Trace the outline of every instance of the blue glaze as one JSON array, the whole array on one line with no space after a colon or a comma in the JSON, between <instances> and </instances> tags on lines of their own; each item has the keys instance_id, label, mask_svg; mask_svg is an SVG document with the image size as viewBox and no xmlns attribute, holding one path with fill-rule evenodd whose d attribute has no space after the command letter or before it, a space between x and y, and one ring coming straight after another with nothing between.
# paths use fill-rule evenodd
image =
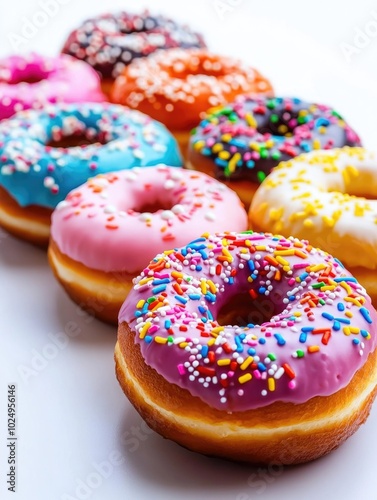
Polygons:
<instances>
[{"instance_id":1,"label":"blue glaze","mask_svg":"<svg viewBox=\"0 0 377 500\"><path fill-rule=\"evenodd\" d=\"M87 103L75 105L55 105L40 111L28 111L0 123L0 184L21 206L36 205L53 209L73 189L86 182L88 178L98 174L138 167L151 166L162 163L178 167L184 165L178 147L174 138L162 124L141 113L120 106L103 103ZM75 132L79 134L81 129L81 135L90 134L107 144L91 144L83 147L61 148L50 148L45 146L53 139L70 136Z\"/></svg>"}]
</instances>

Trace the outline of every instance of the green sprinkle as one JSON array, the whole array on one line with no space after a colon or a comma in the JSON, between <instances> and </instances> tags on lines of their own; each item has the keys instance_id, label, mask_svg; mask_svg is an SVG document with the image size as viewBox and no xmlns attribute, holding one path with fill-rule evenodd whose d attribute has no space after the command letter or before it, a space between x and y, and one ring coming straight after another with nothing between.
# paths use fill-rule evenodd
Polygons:
<instances>
[{"instance_id":1,"label":"green sprinkle","mask_svg":"<svg viewBox=\"0 0 377 500\"><path fill-rule=\"evenodd\" d=\"M266 175L263 171L259 171L257 174L257 175L258 180L261 184L263 181L266 177Z\"/></svg>"},{"instance_id":2,"label":"green sprinkle","mask_svg":"<svg viewBox=\"0 0 377 500\"><path fill-rule=\"evenodd\" d=\"M272 114L270 118L270 120L272 123L276 123L280 120L279 119L278 115L274 114Z\"/></svg>"},{"instance_id":3,"label":"green sprinkle","mask_svg":"<svg viewBox=\"0 0 377 500\"><path fill-rule=\"evenodd\" d=\"M265 159L269 157L268 151L266 149L262 149L261 151L260 149L260 157L263 159Z\"/></svg>"},{"instance_id":4,"label":"green sprinkle","mask_svg":"<svg viewBox=\"0 0 377 500\"><path fill-rule=\"evenodd\" d=\"M168 336L167 338L167 342L169 343L173 343L174 342L174 338L172 336Z\"/></svg>"},{"instance_id":5,"label":"green sprinkle","mask_svg":"<svg viewBox=\"0 0 377 500\"><path fill-rule=\"evenodd\" d=\"M325 287L325 283L323 282L319 282L321 283L313 284L312 287L314 289L319 289L323 287L324 285Z\"/></svg>"},{"instance_id":6,"label":"green sprinkle","mask_svg":"<svg viewBox=\"0 0 377 500\"><path fill-rule=\"evenodd\" d=\"M275 109L276 105L274 100L268 100L266 103L266 107L269 109Z\"/></svg>"},{"instance_id":7,"label":"green sprinkle","mask_svg":"<svg viewBox=\"0 0 377 500\"><path fill-rule=\"evenodd\" d=\"M271 361L275 361L277 359L275 354L271 353L270 352L267 356Z\"/></svg>"},{"instance_id":8,"label":"green sprinkle","mask_svg":"<svg viewBox=\"0 0 377 500\"><path fill-rule=\"evenodd\" d=\"M323 299L319 299L319 303L322 305L325 305L326 303Z\"/></svg>"},{"instance_id":9,"label":"green sprinkle","mask_svg":"<svg viewBox=\"0 0 377 500\"><path fill-rule=\"evenodd\" d=\"M155 297L151 297L147 299L147 303L149 304L153 303L156 299Z\"/></svg>"},{"instance_id":10,"label":"green sprinkle","mask_svg":"<svg viewBox=\"0 0 377 500\"><path fill-rule=\"evenodd\" d=\"M301 358L305 356L305 352L302 350L297 350L296 353L298 358Z\"/></svg>"},{"instance_id":11,"label":"green sprinkle","mask_svg":"<svg viewBox=\"0 0 377 500\"><path fill-rule=\"evenodd\" d=\"M279 151L274 151L273 153L272 151L271 157L275 160L279 160L281 156L281 155Z\"/></svg>"}]
</instances>

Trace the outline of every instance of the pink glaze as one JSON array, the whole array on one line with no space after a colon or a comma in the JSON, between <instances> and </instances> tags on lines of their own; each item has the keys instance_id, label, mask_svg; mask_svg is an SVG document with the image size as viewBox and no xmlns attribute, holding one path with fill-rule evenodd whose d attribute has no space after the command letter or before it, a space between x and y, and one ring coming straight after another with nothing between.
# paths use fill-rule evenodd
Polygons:
<instances>
[{"instance_id":1,"label":"pink glaze","mask_svg":"<svg viewBox=\"0 0 377 500\"><path fill-rule=\"evenodd\" d=\"M135 334L135 342L139 344L146 363L152 367L168 381L186 389L212 407L227 411L242 411L265 406L277 401L303 403L316 396L328 396L345 387L375 349L377 344L376 325L377 315L364 289L338 261L321 250L313 249L306 241L250 232L244 233L231 233L198 238L183 248L158 255L134 282L134 288L129 294L120 311L119 322L127 322ZM239 294L251 297L249 315L243 325L220 326L217 319L220 310L230 299Z\"/></svg>"},{"instance_id":2,"label":"pink glaze","mask_svg":"<svg viewBox=\"0 0 377 500\"><path fill-rule=\"evenodd\" d=\"M62 55L54 58L44 57L33 53L26 56L17 55L8 57L0 60L0 120L8 118L18 111L32 108L37 109L42 108L49 103L63 102L67 103L84 102L103 102L105 98L100 88L100 83L98 75L90 66L67 55Z\"/></svg>"},{"instance_id":3,"label":"pink glaze","mask_svg":"<svg viewBox=\"0 0 377 500\"><path fill-rule=\"evenodd\" d=\"M113 271L140 272L156 254L166 249L182 245L206 232L234 229L240 231L247 229L247 215L237 195L223 184L202 173L159 165L155 167L137 168L104 175L98 175L68 195L65 201L60 203L52 216L51 235L61 252L74 260L82 263L90 268L107 272ZM143 207L157 203L165 207L154 213L146 212Z\"/></svg>"}]
</instances>

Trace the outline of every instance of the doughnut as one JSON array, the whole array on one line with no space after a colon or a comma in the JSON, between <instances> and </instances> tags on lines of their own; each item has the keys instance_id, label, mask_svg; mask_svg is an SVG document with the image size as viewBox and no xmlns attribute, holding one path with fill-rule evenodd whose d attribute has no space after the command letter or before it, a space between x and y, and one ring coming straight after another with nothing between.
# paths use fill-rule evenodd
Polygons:
<instances>
[{"instance_id":1,"label":"doughnut","mask_svg":"<svg viewBox=\"0 0 377 500\"><path fill-rule=\"evenodd\" d=\"M272 94L273 90L269 81L256 70L243 64L239 60L210 53L202 49L183 50L179 49L172 49L167 51L158 52L147 58L136 60L124 69L122 73L115 81L111 96L112 101L137 109L160 121L174 134L180 145L183 153L187 150L191 128L195 127L203 114L210 108L234 100L237 95L244 93L267 93Z\"/></svg>"},{"instance_id":2,"label":"doughnut","mask_svg":"<svg viewBox=\"0 0 377 500\"><path fill-rule=\"evenodd\" d=\"M247 215L237 195L223 184L204 174L161 165L145 169L139 168L96 176L85 184L70 193L64 201L59 204L52 216L51 237L48 254L51 266L56 276L73 300L91 310L100 319L117 324L119 310L128 292L132 287L132 280L149 262L156 254L171 246L183 245L206 230L215 231L235 227L241 230L247 229ZM163 292L165 280L164 274L155 272L155 289Z\"/></svg>"},{"instance_id":3,"label":"doughnut","mask_svg":"<svg viewBox=\"0 0 377 500\"><path fill-rule=\"evenodd\" d=\"M240 96L231 104L214 108L193 132L190 142L188 166L206 173L226 183L237 192L244 204L248 207L256 189L272 168L280 162L312 150L361 145L360 139L337 112L325 105L308 103L296 98Z\"/></svg>"},{"instance_id":4,"label":"doughnut","mask_svg":"<svg viewBox=\"0 0 377 500\"><path fill-rule=\"evenodd\" d=\"M71 57L64 55L52 58L33 53L29 55L15 55L0 59L0 120L8 118L17 112L27 109L43 109L47 104L61 102L69 103L82 102L102 102L105 98L101 91L99 78L95 71L88 65ZM81 85L75 85L78 80Z\"/></svg>"},{"instance_id":5,"label":"doughnut","mask_svg":"<svg viewBox=\"0 0 377 500\"><path fill-rule=\"evenodd\" d=\"M181 248L158 254L137 278L119 313L118 341L115 352L117 377L126 395L152 429L187 448L207 455L254 463L296 464L315 459L335 449L365 421L376 394L377 374L376 325L377 315L365 290L337 259L299 239L249 231L204 235Z\"/></svg>"},{"instance_id":6,"label":"doughnut","mask_svg":"<svg viewBox=\"0 0 377 500\"><path fill-rule=\"evenodd\" d=\"M181 166L182 162L176 142L163 125L136 111L105 103L84 103L73 105L62 104L49 106L41 110L31 110L18 113L13 117L0 123L0 225L14 235L38 245L47 246L49 237L50 217L52 211L60 201L64 200L69 191L84 183L88 178L97 174L140 166L149 166L161 163L167 163L173 166Z\"/></svg>"},{"instance_id":7,"label":"doughnut","mask_svg":"<svg viewBox=\"0 0 377 500\"><path fill-rule=\"evenodd\" d=\"M375 199L377 194L377 159L375 153L361 148L345 147L328 151L314 151L281 164L273 170L257 191L251 205L249 214L251 223L254 228L265 231L271 231L286 235L292 234L298 237L307 239L314 245L318 246L338 257L367 290L374 304L377 305L377 203Z\"/></svg>"},{"instance_id":8,"label":"doughnut","mask_svg":"<svg viewBox=\"0 0 377 500\"><path fill-rule=\"evenodd\" d=\"M101 76L104 93L109 94L111 86L114 80L130 62L137 58L143 58L156 51L160 50L180 47L185 49L195 47L200 48L206 46L202 36L192 31L188 26L180 24L162 15L152 16L147 10L139 14L133 14L125 12L111 13L106 13L94 18L84 21L82 25L70 34L63 47L62 52L83 60L90 64Z\"/></svg>"}]
</instances>

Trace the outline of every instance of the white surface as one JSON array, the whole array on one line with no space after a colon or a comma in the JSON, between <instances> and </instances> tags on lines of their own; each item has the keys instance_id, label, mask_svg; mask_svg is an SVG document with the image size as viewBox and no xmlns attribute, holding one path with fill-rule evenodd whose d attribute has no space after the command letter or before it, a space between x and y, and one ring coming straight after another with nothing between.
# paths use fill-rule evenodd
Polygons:
<instances>
[{"instance_id":1,"label":"white surface","mask_svg":"<svg viewBox=\"0 0 377 500\"><path fill-rule=\"evenodd\" d=\"M0 232L0 329L2 341L0 353L0 498L26 500L66 500L78 499L105 500L143 499L222 500L276 499L287 500L332 498L373 500L377 498L377 479L374 456L377 445L377 406L373 411L367 423L337 451L314 463L292 468L263 470L206 458L189 452L143 429L141 420L123 395L114 376L113 352L116 330L85 315L69 300L53 278L43 252ZM377 9L372 1L351 2L318 0L314 3L297 1L277 2L252 2L245 0L218 0L217 5L232 5L223 20L217 15L214 0L191 0L187 2L159 0L158 10L191 24L204 33L212 50L244 58L271 78L277 93L294 95L335 106L359 132L367 146L375 147L377 104L377 38L364 39L365 47L347 61L340 47L342 43L353 44L357 28L374 21L372 11ZM106 3L101 0L64 0L68 3L20 49L56 54L68 32L83 18L102 11ZM16 495L6 492L6 411L7 383L17 383L18 484ZM12 52L9 34L20 34L25 21L41 10L40 0L15 0L0 3L0 55ZM60 348L51 348L51 337L70 327L77 335ZM154 12L153 2L108 1L107 6L136 10L148 4ZM95 466L120 456L122 463L106 471L107 478L99 476ZM43 362L37 357L42 353L50 357ZM79 490L82 481L93 486Z\"/></svg>"}]
</instances>

